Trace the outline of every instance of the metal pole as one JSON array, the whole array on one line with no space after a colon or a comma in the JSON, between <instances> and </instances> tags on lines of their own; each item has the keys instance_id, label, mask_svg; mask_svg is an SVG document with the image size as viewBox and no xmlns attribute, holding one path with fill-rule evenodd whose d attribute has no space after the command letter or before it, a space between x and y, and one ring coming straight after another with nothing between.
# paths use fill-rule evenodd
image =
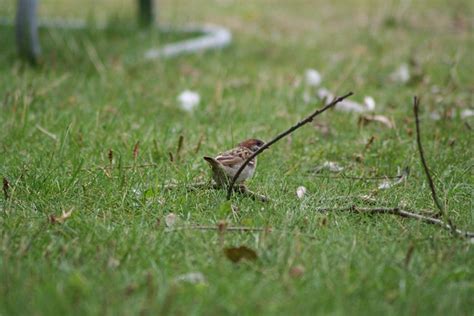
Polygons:
<instances>
[{"instance_id":1,"label":"metal pole","mask_svg":"<svg viewBox=\"0 0 474 316\"><path fill-rule=\"evenodd\" d=\"M16 27L16 38L18 51L21 56L27 59L32 63L36 63L41 53L41 51L38 33L37 8L37 0L18 0L17 4Z\"/></svg>"},{"instance_id":2,"label":"metal pole","mask_svg":"<svg viewBox=\"0 0 474 316\"><path fill-rule=\"evenodd\" d=\"M154 8L155 10L155 5L154 0L138 0L139 8L139 24L144 27L148 27L154 24L155 15Z\"/></svg>"}]
</instances>

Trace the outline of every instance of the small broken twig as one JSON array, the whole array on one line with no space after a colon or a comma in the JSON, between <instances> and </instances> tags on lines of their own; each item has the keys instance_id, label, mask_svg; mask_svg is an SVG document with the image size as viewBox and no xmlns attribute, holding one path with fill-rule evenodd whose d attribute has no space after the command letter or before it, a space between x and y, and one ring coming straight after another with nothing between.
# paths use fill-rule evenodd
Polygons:
<instances>
[{"instance_id":1,"label":"small broken twig","mask_svg":"<svg viewBox=\"0 0 474 316\"><path fill-rule=\"evenodd\" d=\"M423 166L424 171L428 180L432 196L434 203L439 210L440 215L441 215L454 234L456 234L457 230L438 198L433 180L432 179L428 166L425 159L423 147L422 146L420 128L419 115L418 115L420 99L415 96L413 104L414 110L415 119L416 127L416 137L418 149L420 155L420 159Z\"/></svg>"},{"instance_id":2,"label":"small broken twig","mask_svg":"<svg viewBox=\"0 0 474 316\"><path fill-rule=\"evenodd\" d=\"M232 194L234 185L236 181L248 163L265 150L278 141L306 124L310 122L318 115L342 101L352 95L354 93L350 92L345 95L337 98L322 108L317 110L303 120L299 122L285 131L279 134L274 138L270 141L266 143L244 161L232 179L229 185L227 193L227 200L229 200Z\"/></svg>"},{"instance_id":3,"label":"small broken twig","mask_svg":"<svg viewBox=\"0 0 474 316\"><path fill-rule=\"evenodd\" d=\"M452 226L439 219L431 217L405 210L399 207L375 207L371 208L365 207L359 207L352 205L348 207L336 208L319 208L315 211L326 213L332 211L346 211L358 213L377 214L386 214L397 215L406 218L410 218L414 219L430 224L436 225L444 228L448 230L452 230ZM474 232L464 231L458 230L460 229L455 229L456 234L468 238L474 238Z\"/></svg>"},{"instance_id":4,"label":"small broken twig","mask_svg":"<svg viewBox=\"0 0 474 316\"><path fill-rule=\"evenodd\" d=\"M380 176L368 177L348 176L343 174L339 175L327 175L317 174L315 175L311 175L311 177L321 178L328 179L332 179L353 180L369 181L390 180L395 180L399 179L403 177L403 175L393 176Z\"/></svg>"},{"instance_id":5,"label":"small broken twig","mask_svg":"<svg viewBox=\"0 0 474 316\"><path fill-rule=\"evenodd\" d=\"M264 195L254 192L250 190L245 186L244 185L240 185L237 189L237 191L241 194L245 196L249 196L251 199L256 200L263 202L270 202L271 200L270 198Z\"/></svg>"}]
</instances>

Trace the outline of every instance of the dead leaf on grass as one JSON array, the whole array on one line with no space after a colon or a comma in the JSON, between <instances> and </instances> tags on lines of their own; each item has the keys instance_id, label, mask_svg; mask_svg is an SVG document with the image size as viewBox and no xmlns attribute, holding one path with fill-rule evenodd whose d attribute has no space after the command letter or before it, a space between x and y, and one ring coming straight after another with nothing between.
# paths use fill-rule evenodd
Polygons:
<instances>
[{"instance_id":1,"label":"dead leaf on grass","mask_svg":"<svg viewBox=\"0 0 474 316\"><path fill-rule=\"evenodd\" d=\"M372 122L377 122L391 129L395 127L393 122L387 117L382 115L362 115L359 117L358 124L360 126L365 126Z\"/></svg>"},{"instance_id":2,"label":"dead leaf on grass","mask_svg":"<svg viewBox=\"0 0 474 316\"><path fill-rule=\"evenodd\" d=\"M240 246L238 247L234 247L224 248L224 253L227 258L233 262L236 263L242 260L244 260L255 261L258 257L257 253L252 249L248 247L244 246Z\"/></svg>"}]
</instances>

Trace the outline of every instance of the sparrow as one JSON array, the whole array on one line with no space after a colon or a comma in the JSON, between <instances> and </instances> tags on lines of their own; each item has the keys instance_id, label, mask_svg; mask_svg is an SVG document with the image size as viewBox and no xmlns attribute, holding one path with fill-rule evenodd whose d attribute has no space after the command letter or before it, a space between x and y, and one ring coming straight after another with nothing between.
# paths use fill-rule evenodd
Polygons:
<instances>
[{"instance_id":1,"label":"sparrow","mask_svg":"<svg viewBox=\"0 0 474 316\"><path fill-rule=\"evenodd\" d=\"M214 180L219 187L224 187L228 185L241 166L244 161L263 146L266 143L258 139L248 139L238 144L237 147L219 154L214 158L207 156L202 157L210 164L212 172L212 176ZM247 179L253 176L257 163L256 157L249 162L241 173L236 181L236 184L241 185Z\"/></svg>"}]
</instances>

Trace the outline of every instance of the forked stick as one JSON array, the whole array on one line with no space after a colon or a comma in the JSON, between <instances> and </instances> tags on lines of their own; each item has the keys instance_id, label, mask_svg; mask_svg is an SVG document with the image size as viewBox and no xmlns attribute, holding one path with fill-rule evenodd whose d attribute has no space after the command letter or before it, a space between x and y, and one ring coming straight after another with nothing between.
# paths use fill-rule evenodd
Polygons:
<instances>
[{"instance_id":1,"label":"forked stick","mask_svg":"<svg viewBox=\"0 0 474 316\"><path fill-rule=\"evenodd\" d=\"M458 234L456 228L438 198L433 180L432 179L428 166L425 159L423 147L422 146L420 129L419 114L419 107L420 99L415 95L413 104L416 127L416 137L418 149L420 155L420 159L429 184L432 196L434 203L438 209L439 213L450 228L453 234L456 235Z\"/></svg>"}]
</instances>

